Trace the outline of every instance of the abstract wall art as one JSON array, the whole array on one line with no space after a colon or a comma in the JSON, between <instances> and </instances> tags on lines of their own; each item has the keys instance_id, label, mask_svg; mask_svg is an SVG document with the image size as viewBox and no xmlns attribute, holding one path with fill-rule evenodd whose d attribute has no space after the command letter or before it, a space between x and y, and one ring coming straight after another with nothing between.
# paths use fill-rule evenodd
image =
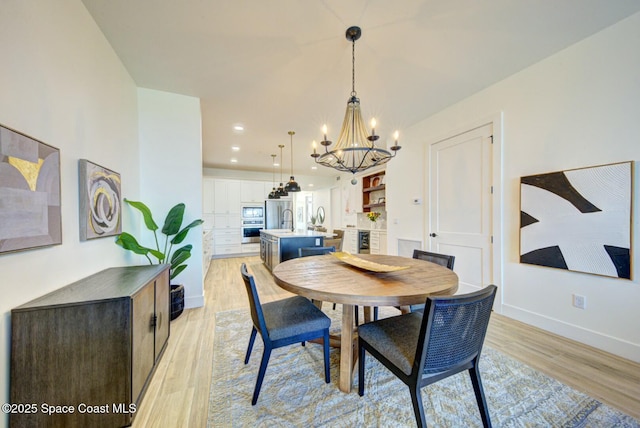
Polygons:
<instances>
[{"instance_id":1,"label":"abstract wall art","mask_svg":"<svg viewBox=\"0 0 640 428\"><path fill-rule=\"evenodd\" d=\"M631 242L632 188L633 162L618 163L522 177L520 181L520 262L612 277L631 279Z\"/></svg>"},{"instance_id":2,"label":"abstract wall art","mask_svg":"<svg viewBox=\"0 0 640 428\"><path fill-rule=\"evenodd\" d=\"M60 244L62 244L60 182L60 150L19 132L0 125L0 254Z\"/></svg>"},{"instance_id":3,"label":"abstract wall art","mask_svg":"<svg viewBox=\"0 0 640 428\"><path fill-rule=\"evenodd\" d=\"M80 237L80 241L117 235L121 233L121 179L119 174L101 166L84 159L79 159Z\"/></svg>"}]
</instances>

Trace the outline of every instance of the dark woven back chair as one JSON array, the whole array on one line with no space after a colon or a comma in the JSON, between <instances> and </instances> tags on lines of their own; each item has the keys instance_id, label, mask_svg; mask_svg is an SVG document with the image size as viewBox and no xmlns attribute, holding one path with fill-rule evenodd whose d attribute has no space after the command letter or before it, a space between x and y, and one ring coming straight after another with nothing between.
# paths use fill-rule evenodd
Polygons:
<instances>
[{"instance_id":1,"label":"dark woven back chair","mask_svg":"<svg viewBox=\"0 0 640 428\"><path fill-rule=\"evenodd\" d=\"M455 256L436 253L430 252L414 249L413 258L416 259L424 260L438 264L452 270L454 269Z\"/></svg>"},{"instance_id":2,"label":"dark woven back chair","mask_svg":"<svg viewBox=\"0 0 640 428\"><path fill-rule=\"evenodd\" d=\"M308 256L321 255L327 254L331 252L335 252L336 248L333 246L325 246L321 247L302 247L298 249L299 257L304 257Z\"/></svg>"},{"instance_id":3,"label":"dark woven back chair","mask_svg":"<svg viewBox=\"0 0 640 428\"><path fill-rule=\"evenodd\" d=\"M330 319L307 299L300 296L296 296L277 301L261 304L259 298L253 276L248 274L246 264L242 263L241 268L241 274L245 284L249 299L251 315L253 326L244 363L248 363L257 333L260 333L264 345L264 349L252 400L252 405L256 404L265 374L271 352L274 349L296 343L300 343L304 346L305 341L322 338L324 350L325 382L330 383L329 358L329 333Z\"/></svg>"},{"instance_id":4,"label":"dark woven back chair","mask_svg":"<svg viewBox=\"0 0 640 428\"><path fill-rule=\"evenodd\" d=\"M420 390L426 386L465 370L469 372L484 427L491 427L491 422L478 367L479 360L497 288L494 284L481 290L464 295L444 297L429 297L426 302L424 313L417 312L384 319L363 325L358 328L359 342L359 395L364 396L364 384L365 356L366 350L384 365L409 387L417 423L419 427L427 427Z\"/></svg>"},{"instance_id":5,"label":"dark woven back chair","mask_svg":"<svg viewBox=\"0 0 640 428\"><path fill-rule=\"evenodd\" d=\"M427 261L438 264L442 266L446 267L451 270L454 268L455 256L436 253L414 249L413 258ZM424 304L418 304L416 305L411 305L410 308L411 312L420 311L424 310Z\"/></svg>"}]
</instances>

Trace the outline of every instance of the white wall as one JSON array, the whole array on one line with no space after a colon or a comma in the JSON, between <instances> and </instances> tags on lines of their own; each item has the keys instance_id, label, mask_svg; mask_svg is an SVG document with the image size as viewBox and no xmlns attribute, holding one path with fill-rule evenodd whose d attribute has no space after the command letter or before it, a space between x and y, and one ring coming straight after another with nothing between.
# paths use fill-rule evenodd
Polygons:
<instances>
[{"instance_id":1,"label":"white wall","mask_svg":"<svg viewBox=\"0 0 640 428\"><path fill-rule=\"evenodd\" d=\"M61 181L62 245L39 249L0 255L0 402L9 402L10 309L107 267L130 264L131 260L111 237L79 242L78 159L85 158L122 174L122 193L138 198L139 186L138 163L137 93L134 83L82 4L77 0L42 1L2 0L0 16L0 51L3 55L0 76L0 123L60 149ZM8 420L5 414L0 419L0 426L7 426ZM126 223L124 227L131 229L138 226Z\"/></svg>"},{"instance_id":2,"label":"white wall","mask_svg":"<svg viewBox=\"0 0 640 428\"><path fill-rule=\"evenodd\" d=\"M527 175L631 160L640 161L640 126L638 104L640 97L640 14L636 14L605 30L572 46L429 118L403 132L403 150L388 166L387 195L394 202L389 210L389 248L392 252L398 238L425 240L425 224L424 207L411 205L411 198L421 193L426 196L422 178L406 175L403 171L421 171L424 178L428 173L428 165L424 162L426 145L488 117L503 111L503 191L504 213L502 305L503 314L640 362L640 311L639 246L640 240L638 190L639 186L637 165L634 180L634 199L632 281L597 276L529 265L519 263L519 177ZM587 310L572 307L572 293L587 296Z\"/></svg>"},{"instance_id":3,"label":"white wall","mask_svg":"<svg viewBox=\"0 0 640 428\"><path fill-rule=\"evenodd\" d=\"M172 207L181 202L186 204L183 227L195 220L202 218L202 155L200 102L197 98L147 89L139 89L140 147L141 164L140 168L141 194L145 195L143 202L150 208L158 225L161 229L166 215ZM202 258L202 226L191 230L182 245L193 244L192 256L187 262L188 267L171 282L177 284L183 284L185 288L185 307L195 307L204 305L203 269ZM148 246L153 246L153 235L145 228L145 241ZM142 222L142 218L135 208L128 207L126 212L135 215ZM158 230L159 237L164 243L164 236Z\"/></svg>"}]
</instances>

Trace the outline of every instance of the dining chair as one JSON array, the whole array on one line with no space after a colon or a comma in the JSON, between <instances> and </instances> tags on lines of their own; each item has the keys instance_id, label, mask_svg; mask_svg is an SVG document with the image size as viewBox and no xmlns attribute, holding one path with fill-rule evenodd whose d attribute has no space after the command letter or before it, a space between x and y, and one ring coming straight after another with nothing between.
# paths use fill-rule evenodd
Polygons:
<instances>
[{"instance_id":1,"label":"dining chair","mask_svg":"<svg viewBox=\"0 0 640 428\"><path fill-rule=\"evenodd\" d=\"M330 384L329 347L329 329L331 321L324 313L307 299L301 296L296 296L276 301L261 304L253 276L248 273L245 262L241 264L241 274L245 284L249 299L251 316L253 325L244 363L248 364L251 353L257 333L260 333L264 345L264 349L252 400L252 405L256 404L272 350L295 343L300 343L304 346L306 341L323 338L325 377L325 382Z\"/></svg>"},{"instance_id":2,"label":"dining chair","mask_svg":"<svg viewBox=\"0 0 640 428\"><path fill-rule=\"evenodd\" d=\"M421 388L468 369L484 428L491 427L491 421L478 366L482 348L497 288L494 284L480 290L469 294L452 296L427 298L424 313L415 312L384 319L358 327L359 358L359 395L364 396L365 378L365 355L367 351L409 387L416 420L418 427L427 427L421 395Z\"/></svg>"},{"instance_id":3,"label":"dining chair","mask_svg":"<svg viewBox=\"0 0 640 428\"><path fill-rule=\"evenodd\" d=\"M413 258L427 261L438 264L447 268L453 270L455 260L455 256L442 254L415 249L414 248ZM415 305L410 305L411 312L424 310L424 304L417 304Z\"/></svg>"},{"instance_id":4,"label":"dining chair","mask_svg":"<svg viewBox=\"0 0 640 428\"><path fill-rule=\"evenodd\" d=\"M327 254L331 252L335 252L336 248L333 246L325 246L321 247L302 247L298 249L299 257L304 257L318 255L322 255Z\"/></svg>"}]
</instances>

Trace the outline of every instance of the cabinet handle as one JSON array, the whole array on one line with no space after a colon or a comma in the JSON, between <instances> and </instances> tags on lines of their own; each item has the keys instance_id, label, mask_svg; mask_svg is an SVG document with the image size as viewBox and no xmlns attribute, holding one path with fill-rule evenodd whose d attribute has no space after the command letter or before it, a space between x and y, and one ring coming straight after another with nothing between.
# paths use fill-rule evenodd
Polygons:
<instances>
[{"instance_id":1,"label":"cabinet handle","mask_svg":"<svg viewBox=\"0 0 640 428\"><path fill-rule=\"evenodd\" d=\"M151 327L155 327L157 324L157 317L154 313L151 317L150 321L150 325Z\"/></svg>"},{"instance_id":2,"label":"cabinet handle","mask_svg":"<svg viewBox=\"0 0 640 428\"><path fill-rule=\"evenodd\" d=\"M437 234L435 233L430 233L430 235L428 236L433 237L437 237Z\"/></svg>"}]
</instances>

